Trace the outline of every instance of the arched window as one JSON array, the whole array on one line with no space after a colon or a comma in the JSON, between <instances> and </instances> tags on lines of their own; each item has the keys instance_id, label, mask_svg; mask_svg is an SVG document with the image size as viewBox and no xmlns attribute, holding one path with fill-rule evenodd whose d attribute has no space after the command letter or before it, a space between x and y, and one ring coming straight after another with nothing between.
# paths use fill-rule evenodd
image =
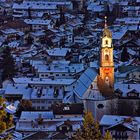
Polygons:
<instances>
[{"instance_id":1,"label":"arched window","mask_svg":"<svg viewBox=\"0 0 140 140\"><path fill-rule=\"evenodd\" d=\"M108 45L108 40L105 40L105 45Z\"/></svg>"},{"instance_id":2,"label":"arched window","mask_svg":"<svg viewBox=\"0 0 140 140\"><path fill-rule=\"evenodd\" d=\"M109 84L109 77L105 77L105 82L108 86Z\"/></svg>"},{"instance_id":3,"label":"arched window","mask_svg":"<svg viewBox=\"0 0 140 140\"><path fill-rule=\"evenodd\" d=\"M109 59L109 57L106 53L105 58L105 60L108 61Z\"/></svg>"}]
</instances>

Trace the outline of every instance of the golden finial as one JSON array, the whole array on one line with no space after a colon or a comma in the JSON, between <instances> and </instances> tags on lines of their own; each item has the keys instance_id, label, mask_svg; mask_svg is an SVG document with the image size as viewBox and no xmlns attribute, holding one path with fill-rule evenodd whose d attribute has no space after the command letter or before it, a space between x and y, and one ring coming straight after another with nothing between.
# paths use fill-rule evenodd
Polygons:
<instances>
[{"instance_id":1,"label":"golden finial","mask_svg":"<svg viewBox=\"0 0 140 140\"><path fill-rule=\"evenodd\" d=\"M107 16L103 17L105 18L105 28L107 28Z\"/></svg>"}]
</instances>

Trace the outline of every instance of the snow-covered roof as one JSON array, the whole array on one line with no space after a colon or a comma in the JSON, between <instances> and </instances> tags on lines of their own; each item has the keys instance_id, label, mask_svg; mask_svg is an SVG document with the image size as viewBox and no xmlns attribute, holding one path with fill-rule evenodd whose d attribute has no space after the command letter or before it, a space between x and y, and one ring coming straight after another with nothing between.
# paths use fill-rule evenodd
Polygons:
<instances>
[{"instance_id":1,"label":"snow-covered roof","mask_svg":"<svg viewBox=\"0 0 140 140\"><path fill-rule=\"evenodd\" d=\"M11 41L13 42L8 43L8 45L10 48L14 48L19 46L20 44L20 43L16 41Z\"/></svg>"},{"instance_id":2,"label":"snow-covered roof","mask_svg":"<svg viewBox=\"0 0 140 140\"><path fill-rule=\"evenodd\" d=\"M53 79L55 80L49 79L35 78L26 78L22 77L24 78L13 78L13 81L18 84L24 84L39 85L70 85L75 82L75 79Z\"/></svg>"},{"instance_id":3,"label":"snow-covered roof","mask_svg":"<svg viewBox=\"0 0 140 140\"><path fill-rule=\"evenodd\" d=\"M116 21L121 22L123 22L125 25L129 24L133 24L131 25L135 24L139 24L140 20L140 18L138 17L127 17L123 18L117 18Z\"/></svg>"},{"instance_id":4,"label":"snow-covered roof","mask_svg":"<svg viewBox=\"0 0 140 140\"><path fill-rule=\"evenodd\" d=\"M134 117L128 116L124 116L110 115L104 115L101 120L100 123L100 125L112 125L116 123L117 122L119 122L125 119L130 118L133 120L136 120L140 125L140 117Z\"/></svg>"},{"instance_id":5,"label":"snow-covered roof","mask_svg":"<svg viewBox=\"0 0 140 140\"><path fill-rule=\"evenodd\" d=\"M120 124L129 129L129 130L136 131L137 131L137 128L136 128L139 124L140 126L140 117L123 116L111 115L104 115L101 120L100 123L101 126L108 126L107 130L108 129L112 127L116 126Z\"/></svg>"},{"instance_id":6,"label":"snow-covered roof","mask_svg":"<svg viewBox=\"0 0 140 140\"><path fill-rule=\"evenodd\" d=\"M39 89L33 89L33 90L30 97L32 98L30 99L38 99L53 100L62 100L64 95L64 89L60 87L58 88L57 86L57 91L58 95L56 96L53 94L56 92L56 88L55 87L53 88L54 87L50 88L52 87L48 87L45 89L41 89L41 94Z\"/></svg>"},{"instance_id":7,"label":"snow-covered roof","mask_svg":"<svg viewBox=\"0 0 140 140\"><path fill-rule=\"evenodd\" d=\"M123 1L119 2L119 5L126 6L128 5L128 1Z\"/></svg>"},{"instance_id":8,"label":"snow-covered roof","mask_svg":"<svg viewBox=\"0 0 140 140\"><path fill-rule=\"evenodd\" d=\"M83 97L87 90L90 86L94 80L96 78L97 74L96 70L91 68L89 68L86 70L85 71L80 77L77 81L76 86L75 84L74 92L78 97L83 98Z\"/></svg>"},{"instance_id":9,"label":"snow-covered roof","mask_svg":"<svg viewBox=\"0 0 140 140\"><path fill-rule=\"evenodd\" d=\"M23 21L27 24L36 25L49 25L51 21L51 20L37 19L26 19Z\"/></svg>"},{"instance_id":10,"label":"snow-covered roof","mask_svg":"<svg viewBox=\"0 0 140 140\"><path fill-rule=\"evenodd\" d=\"M99 3L90 3L87 8L87 10L89 10L95 12L100 12L104 11L104 6L103 5L99 5Z\"/></svg>"},{"instance_id":11,"label":"snow-covered roof","mask_svg":"<svg viewBox=\"0 0 140 140\"><path fill-rule=\"evenodd\" d=\"M78 64L64 65L57 65L59 64L53 65L53 64L48 66L46 65L35 65L36 70L37 68L38 73L51 73L49 72L54 73L78 73L83 71L84 69L84 65L82 64Z\"/></svg>"},{"instance_id":12,"label":"snow-covered roof","mask_svg":"<svg viewBox=\"0 0 140 140\"><path fill-rule=\"evenodd\" d=\"M113 34L112 38L116 40L119 40L124 36L128 29L124 26L123 27L119 27L119 29L115 30L112 32Z\"/></svg>"},{"instance_id":13,"label":"snow-covered roof","mask_svg":"<svg viewBox=\"0 0 140 140\"><path fill-rule=\"evenodd\" d=\"M29 33L31 34L31 36L39 37L40 36L44 36L45 34L45 32L43 30L39 31L41 30Z\"/></svg>"},{"instance_id":14,"label":"snow-covered roof","mask_svg":"<svg viewBox=\"0 0 140 140\"><path fill-rule=\"evenodd\" d=\"M12 8L15 9L30 9L28 8L32 9L36 9L37 11L37 9L42 10L56 10L58 5L63 6L71 6L71 2L68 2L64 1L66 2L58 1L48 1L50 2L46 1L48 2L44 1L45 2L41 1L40 2L38 1L23 1L23 3L17 4L19 3L14 3Z\"/></svg>"},{"instance_id":15,"label":"snow-covered roof","mask_svg":"<svg viewBox=\"0 0 140 140\"><path fill-rule=\"evenodd\" d=\"M13 29L4 29L6 30L1 30L2 33L7 34L14 34L18 32L17 30Z\"/></svg>"},{"instance_id":16,"label":"snow-covered roof","mask_svg":"<svg viewBox=\"0 0 140 140\"><path fill-rule=\"evenodd\" d=\"M140 91L140 87L139 84L127 84L119 83L115 83L114 86L114 90L119 89L121 91L122 91L123 94L122 95L123 97L127 97L127 93L128 93L133 90L135 89L136 91ZM139 96L140 98L140 95Z\"/></svg>"},{"instance_id":17,"label":"snow-covered roof","mask_svg":"<svg viewBox=\"0 0 140 140\"><path fill-rule=\"evenodd\" d=\"M19 122L16 125L16 130L25 131L23 132L28 131L28 132L31 131L36 131L34 132L39 131L39 132L42 131L48 131L46 132L50 131L52 132L57 131L57 127L62 125L65 124L66 121L69 120L69 122L73 128L74 132L75 131L79 128L83 121L83 117L70 117L66 118L68 117L60 118L49 118L53 115L47 113L50 113L48 112L32 112L32 114L30 112L24 113L24 111L22 112L25 117L24 118L20 118ZM37 121L37 120L39 116L39 114L43 114L41 115L44 116L43 121L43 125L39 125ZM30 115L30 113L31 114L31 118ZM35 127L32 126L35 125Z\"/></svg>"},{"instance_id":18,"label":"snow-covered roof","mask_svg":"<svg viewBox=\"0 0 140 140\"><path fill-rule=\"evenodd\" d=\"M40 115L41 117L41 118L45 119L49 119L54 118L53 112L51 111L40 112L36 111L38 112L28 111L22 111L22 113L20 119L27 120L31 120L39 118Z\"/></svg>"},{"instance_id":19,"label":"snow-covered roof","mask_svg":"<svg viewBox=\"0 0 140 140\"><path fill-rule=\"evenodd\" d=\"M69 20L68 25L69 25L73 27L75 27L83 25L83 24L79 19L75 19L70 21Z\"/></svg>"},{"instance_id":20,"label":"snow-covered roof","mask_svg":"<svg viewBox=\"0 0 140 140\"><path fill-rule=\"evenodd\" d=\"M27 84L18 84L12 85L14 84L8 84L5 90L5 96L10 96L19 95L23 96L23 98L29 99L30 93L31 93L31 89L30 87L29 89Z\"/></svg>"},{"instance_id":21,"label":"snow-covered roof","mask_svg":"<svg viewBox=\"0 0 140 140\"><path fill-rule=\"evenodd\" d=\"M8 113L13 114L15 113L17 108L13 105L12 104L8 106L4 109L8 112Z\"/></svg>"},{"instance_id":22,"label":"snow-covered roof","mask_svg":"<svg viewBox=\"0 0 140 140\"><path fill-rule=\"evenodd\" d=\"M56 10L57 9L56 5L57 6L56 4L51 4L50 6L47 2L46 4L40 3L34 3L36 2L28 3L24 3L26 2L19 4L18 3L14 3L12 8L15 9L26 9L26 10L30 8L30 9L34 9L47 10Z\"/></svg>"},{"instance_id":23,"label":"snow-covered roof","mask_svg":"<svg viewBox=\"0 0 140 140\"><path fill-rule=\"evenodd\" d=\"M47 53L51 56L64 56L62 57L66 56L67 52L71 51L70 50L69 48L55 48L47 50Z\"/></svg>"},{"instance_id":24,"label":"snow-covered roof","mask_svg":"<svg viewBox=\"0 0 140 140\"><path fill-rule=\"evenodd\" d=\"M90 62L90 67L97 68L99 67L98 61L93 61L95 62Z\"/></svg>"}]
</instances>

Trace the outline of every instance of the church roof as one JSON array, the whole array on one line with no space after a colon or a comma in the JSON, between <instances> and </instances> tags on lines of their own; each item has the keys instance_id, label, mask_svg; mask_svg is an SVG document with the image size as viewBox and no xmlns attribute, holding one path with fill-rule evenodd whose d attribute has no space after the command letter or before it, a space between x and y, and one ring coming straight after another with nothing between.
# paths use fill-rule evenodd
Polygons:
<instances>
[{"instance_id":1,"label":"church roof","mask_svg":"<svg viewBox=\"0 0 140 140\"><path fill-rule=\"evenodd\" d=\"M83 97L87 90L90 86L91 84L94 80L98 74L96 70L91 68L89 68L86 70L85 71L80 77L77 81L76 85L74 89L74 92L78 97L83 98Z\"/></svg>"},{"instance_id":2,"label":"church roof","mask_svg":"<svg viewBox=\"0 0 140 140\"><path fill-rule=\"evenodd\" d=\"M103 37L107 37L106 36L110 38L112 38L112 34L110 30L108 29L107 22L107 17L105 15L105 27L103 31Z\"/></svg>"},{"instance_id":3,"label":"church roof","mask_svg":"<svg viewBox=\"0 0 140 140\"><path fill-rule=\"evenodd\" d=\"M103 31L103 37L107 37L106 36L110 38L112 38L112 34L110 30L109 30L106 26Z\"/></svg>"}]
</instances>

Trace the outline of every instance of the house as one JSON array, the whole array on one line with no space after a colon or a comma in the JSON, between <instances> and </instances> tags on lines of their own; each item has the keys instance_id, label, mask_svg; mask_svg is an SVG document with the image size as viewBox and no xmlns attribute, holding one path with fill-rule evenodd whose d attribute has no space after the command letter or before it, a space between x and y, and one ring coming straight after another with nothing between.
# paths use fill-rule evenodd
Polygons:
<instances>
[{"instance_id":1,"label":"house","mask_svg":"<svg viewBox=\"0 0 140 140\"><path fill-rule=\"evenodd\" d=\"M125 98L129 99L127 98L135 99L139 99L140 98L139 85L140 84L135 84L129 83L131 84L123 83L115 83L114 90L114 91L118 97L123 98Z\"/></svg>"},{"instance_id":2,"label":"house","mask_svg":"<svg viewBox=\"0 0 140 140\"><path fill-rule=\"evenodd\" d=\"M8 85L5 91L5 96L8 100L11 94L13 94L13 99L21 99L30 100L32 103L32 107L36 110L46 110L51 109L51 105L54 104L58 103L62 103L63 99L67 94L69 92L72 90L75 84L75 79L51 79L33 78L13 78L13 85ZM13 89L13 92L12 90L10 89ZM27 86L24 86L25 85ZM11 90L11 93L10 91Z\"/></svg>"},{"instance_id":3,"label":"house","mask_svg":"<svg viewBox=\"0 0 140 140\"><path fill-rule=\"evenodd\" d=\"M97 17L102 16L105 11L105 9L104 5L101 5L99 1L95 1L97 2L93 2L89 3L88 8L87 6L87 10L94 16Z\"/></svg>"},{"instance_id":4,"label":"house","mask_svg":"<svg viewBox=\"0 0 140 140\"><path fill-rule=\"evenodd\" d=\"M20 31L18 31L14 29L10 28L11 29L5 29L0 31L2 34L2 36L6 39L4 40L11 41L18 40L19 38L20 37L24 35L24 33Z\"/></svg>"},{"instance_id":5,"label":"house","mask_svg":"<svg viewBox=\"0 0 140 140\"><path fill-rule=\"evenodd\" d=\"M38 111L34 112L30 111L31 112L25 111L23 111L21 115L19 120L16 125L16 131L18 131L24 134L32 134L30 133L39 131L42 132L46 132L51 136L48 136L48 138L53 136L57 134L59 132L64 134L70 138L77 129L80 128L81 125L83 121L83 117L76 117L78 118L73 117L74 115L61 118L56 118L53 112L51 111L40 112ZM69 129L70 129L70 131L66 131Z\"/></svg>"},{"instance_id":6,"label":"house","mask_svg":"<svg viewBox=\"0 0 140 140\"><path fill-rule=\"evenodd\" d=\"M57 9L62 6L66 7L66 8L70 9L74 8L72 7L72 3L70 1L66 2L58 1L48 1L42 2L44 1L39 1L37 2L33 1L27 2L29 1L24 1L21 3L14 3L12 8L14 12L13 11L13 16L14 18L31 17L42 17L42 15L46 13L50 15L54 13L56 13L60 10Z\"/></svg>"},{"instance_id":7,"label":"house","mask_svg":"<svg viewBox=\"0 0 140 140\"><path fill-rule=\"evenodd\" d=\"M33 31L36 30L43 30L47 29L50 24L51 24L51 20L37 19L25 19L24 22L28 25L30 25L32 31L33 29Z\"/></svg>"},{"instance_id":8,"label":"house","mask_svg":"<svg viewBox=\"0 0 140 140\"><path fill-rule=\"evenodd\" d=\"M84 68L83 64L73 64L67 65L69 64L62 63L59 61L55 61L59 63L59 64L63 64L61 65L55 64L55 63L51 65L52 64L48 64L48 66L46 65L36 65L34 68L39 76L39 78L49 78L53 79L57 78L61 79L62 78L67 78L65 79L73 77L73 79L76 75L79 76L79 75L84 69ZM63 62L62 59L61 61Z\"/></svg>"},{"instance_id":9,"label":"house","mask_svg":"<svg viewBox=\"0 0 140 140\"><path fill-rule=\"evenodd\" d=\"M3 24L2 29L4 30L8 28L14 29L18 31L20 31L25 33L25 32L29 31L30 27L28 24L27 24L22 20L13 20L9 22L9 20L7 23Z\"/></svg>"},{"instance_id":10,"label":"house","mask_svg":"<svg viewBox=\"0 0 140 140\"><path fill-rule=\"evenodd\" d=\"M140 121L140 117L136 117L124 116L108 115L104 115L101 120L100 123L101 130L103 134L108 130L110 131L113 138L114 139L139 139L140 135L139 134Z\"/></svg>"},{"instance_id":11,"label":"house","mask_svg":"<svg viewBox=\"0 0 140 140\"><path fill-rule=\"evenodd\" d=\"M83 116L83 112L84 108L83 104L79 103L72 104L64 103L62 104L54 104L53 103L52 108L55 118L64 118L68 117L66 118L73 117L77 117L75 118L82 117Z\"/></svg>"},{"instance_id":12,"label":"house","mask_svg":"<svg viewBox=\"0 0 140 140\"><path fill-rule=\"evenodd\" d=\"M29 99L29 95L31 94L31 88L29 88L27 84L8 84L5 89L4 97L9 101L10 101L14 100L12 101L21 100L22 98Z\"/></svg>"},{"instance_id":13,"label":"house","mask_svg":"<svg viewBox=\"0 0 140 140\"><path fill-rule=\"evenodd\" d=\"M40 30L38 31L30 32L30 36L33 40L34 45L35 44L39 44L40 46L40 43L43 43L41 42L45 43L46 35L44 31L45 30Z\"/></svg>"},{"instance_id":14,"label":"house","mask_svg":"<svg viewBox=\"0 0 140 140\"><path fill-rule=\"evenodd\" d=\"M136 62L138 62L133 60L130 62L129 60L129 64L127 61L126 66L123 65L118 67L119 72L118 70L115 74L116 82L124 82L125 81L127 83L131 83L129 84L134 83L139 83L139 68L140 70L139 65L138 67ZM130 65L131 64L131 66L127 66Z\"/></svg>"}]
</instances>

